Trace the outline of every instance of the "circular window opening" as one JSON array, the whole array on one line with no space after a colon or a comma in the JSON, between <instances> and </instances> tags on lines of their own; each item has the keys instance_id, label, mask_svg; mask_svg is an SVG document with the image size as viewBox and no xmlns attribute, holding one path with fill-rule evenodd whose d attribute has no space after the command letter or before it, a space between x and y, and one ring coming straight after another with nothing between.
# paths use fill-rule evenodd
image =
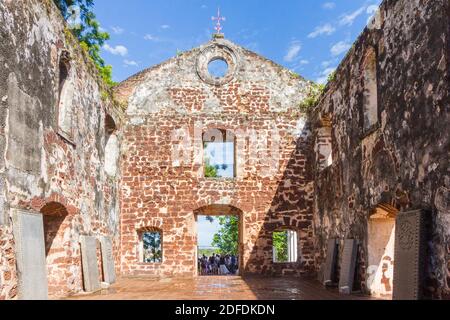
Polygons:
<instances>
[{"instance_id":1,"label":"circular window opening","mask_svg":"<svg viewBox=\"0 0 450 320\"><path fill-rule=\"evenodd\" d=\"M218 79L225 77L228 71L228 65L226 61L222 59L218 59L211 61L208 65L208 70L211 76Z\"/></svg>"}]
</instances>

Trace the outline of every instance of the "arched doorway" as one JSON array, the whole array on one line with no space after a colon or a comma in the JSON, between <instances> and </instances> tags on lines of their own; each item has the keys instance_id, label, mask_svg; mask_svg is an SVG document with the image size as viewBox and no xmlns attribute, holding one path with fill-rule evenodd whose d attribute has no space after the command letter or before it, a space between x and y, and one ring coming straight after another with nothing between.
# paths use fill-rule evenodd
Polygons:
<instances>
[{"instance_id":1,"label":"arched doorway","mask_svg":"<svg viewBox=\"0 0 450 320\"><path fill-rule=\"evenodd\" d=\"M199 216L209 216L213 217L224 216L234 216L238 217L238 271L235 275L242 275L244 268L244 216L243 211L238 208L231 205L217 204L205 206L194 211L195 219L197 222ZM198 263L198 252L196 249L195 259L194 261L196 273L197 277L199 275L197 263Z\"/></svg>"},{"instance_id":2,"label":"arched doorway","mask_svg":"<svg viewBox=\"0 0 450 320\"><path fill-rule=\"evenodd\" d=\"M46 260L48 275L48 282L49 296L64 296L70 294L75 289L74 268L73 258L75 254L74 249L71 245L70 220L67 209L62 204L55 202L50 202L41 209L43 216Z\"/></svg>"},{"instance_id":3,"label":"arched doorway","mask_svg":"<svg viewBox=\"0 0 450 320\"><path fill-rule=\"evenodd\" d=\"M366 280L367 288L372 296L387 299L392 299L395 261L394 262L395 239L395 234L396 218L398 211L396 208L388 204L380 204L375 209L373 213L369 218L368 225L368 240L367 244L368 264Z\"/></svg>"}]
</instances>

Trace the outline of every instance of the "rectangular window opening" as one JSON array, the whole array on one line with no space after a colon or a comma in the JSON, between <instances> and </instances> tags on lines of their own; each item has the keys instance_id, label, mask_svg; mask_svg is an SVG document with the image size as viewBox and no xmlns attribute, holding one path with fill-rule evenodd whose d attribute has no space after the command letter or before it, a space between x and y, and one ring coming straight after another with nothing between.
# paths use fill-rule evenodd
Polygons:
<instances>
[{"instance_id":1,"label":"rectangular window opening","mask_svg":"<svg viewBox=\"0 0 450 320\"><path fill-rule=\"evenodd\" d=\"M286 231L273 232L273 261L276 263L293 263L297 262L298 258L297 232L292 230L284 230Z\"/></svg>"}]
</instances>

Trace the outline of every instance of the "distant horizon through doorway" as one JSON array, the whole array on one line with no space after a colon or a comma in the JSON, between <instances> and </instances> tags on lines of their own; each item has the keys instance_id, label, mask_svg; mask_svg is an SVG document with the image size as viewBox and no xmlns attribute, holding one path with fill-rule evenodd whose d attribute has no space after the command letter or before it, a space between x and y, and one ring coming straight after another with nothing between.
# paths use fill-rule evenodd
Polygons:
<instances>
[{"instance_id":1,"label":"distant horizon through doorway","mask_svg":"<svg viewBox=\"0 0 450 320\"><path fill-rule=\"evenodd\" d=\"M239 216L233 215L219 215L215 216L197 215L197 222L198 238L197 245L197 274L200 276L231 276L239 274Z\"/></svg>"}]
</instances>

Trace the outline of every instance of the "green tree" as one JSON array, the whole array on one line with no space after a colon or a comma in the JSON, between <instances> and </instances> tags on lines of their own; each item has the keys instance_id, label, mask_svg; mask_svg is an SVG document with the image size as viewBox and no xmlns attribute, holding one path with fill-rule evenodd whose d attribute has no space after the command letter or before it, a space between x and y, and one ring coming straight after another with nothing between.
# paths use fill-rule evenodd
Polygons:
<instances>
[{"instance_id":1,"label":"green tree","mask_svg":"<svg viewBox=\"0 0 450 320\"><path fill-rule=\"evenodd\" d=\"M227 254L236 255L238 254L239 232L239 218L236 216L222 216L218 218L221 229L214 235L213 239L212 246L219 248L220 254Z\"/></svg>"},{"instance_id":2,"label":"green tree","mask_svg":"<svg viewBox=\"0 0 450 320\"><path fill-rule=\"evenodd\" d=\"M287 232L283 231L284 232L274 232L273 235L273 246L276 252L276 261L279 262L284 262L288 261L288 236Z\"/></svg>"},{"instance_id":3,"label":"green tree","mask_svg":"<svg viewBox=\"0 0 450 320\"><path fill-rule=\"evenodd\" d=\"M74 13L70 10L75 6L79 9L79 25L73 26L71 27L71 31L79 41L82 48L87 52L99 71L100 74L105 83L111 86L116 84L112 79L112 66L108 65L105 65L105 62L100 55L101 48L106 41L110 39L110 35L106 32L102 31L93 11L94 0L54 0L59 9L66 20L73 17Z\"/></svg>"},{"instance_id":4,"label":"green tree","mask_svg":"<svg viewBox=\"0 0 450 320\"><path fill-rule=\"evenodd\" d=\"M160 233L156 232L147 232L143 234L144 257L144 261L148 263L151 262L157 263L162 262L161 236Z\"/></svg>"},{"instance_id":5,"label":"green tree","mask_svg":"<svg viewBox=\"0 0 450 320\"><path fill-rule=\"evenodd\" d=\"M218 176L218 167L210 164L210 160L208 159L206 159L205 164L205 177L208 178L217 178Z\"/></svg>"}]
</instances>

